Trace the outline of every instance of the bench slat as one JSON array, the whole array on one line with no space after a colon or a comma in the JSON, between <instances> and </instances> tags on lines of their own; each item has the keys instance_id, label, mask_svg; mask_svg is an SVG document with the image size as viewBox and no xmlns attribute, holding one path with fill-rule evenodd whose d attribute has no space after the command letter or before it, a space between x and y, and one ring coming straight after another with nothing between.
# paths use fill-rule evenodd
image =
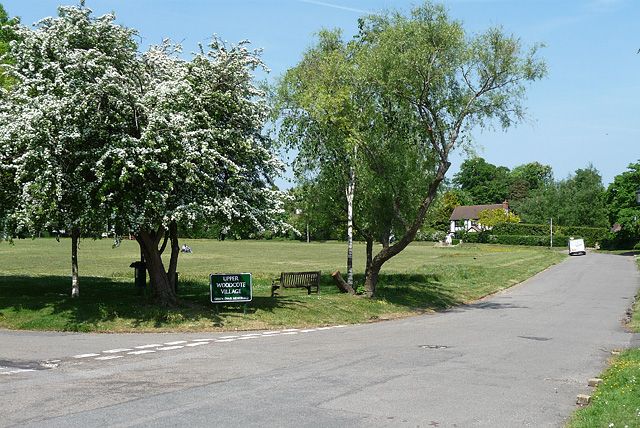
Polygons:
<instances>
[{"instance_id":1,"label":"bench slat","mask_svg":"<svg viewBox=\"0 0 640 428\"><path fill-rule=\"evenodd\" d=\"M309 272L281 272L280 279L273 282L272 287L272 297L278 288L306 288L309 295L311 292L311 288L315 288L316 293L319 293L319 282L321 275L321 271L313 271Z\"/></svg>"}]
</instances>

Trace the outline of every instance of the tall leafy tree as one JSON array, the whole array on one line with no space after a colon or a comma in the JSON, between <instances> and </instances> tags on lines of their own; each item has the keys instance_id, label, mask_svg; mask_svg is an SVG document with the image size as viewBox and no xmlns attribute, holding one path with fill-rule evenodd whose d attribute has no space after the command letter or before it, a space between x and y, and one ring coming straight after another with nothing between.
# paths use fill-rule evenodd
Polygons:
<instances>
[{"instance_id":1,"label":"tall leafy tree","mask_svg":"<svg viewBox=\"0 0 640 428\"><path fill-rule=\"evenodd\" d=\"M541 188L550 184L553 180L553 175L551 166L542 164L538 162L532 162L517 166L511 170L510 174L509 197L510 200L519 200L525 198L530 192Z\"/></svg>"},{"instance_id":2,"label":"tall leafy tree","mask_svg":"<svg viewBox=\"0 0 640 428\"><path fill-rule=\"evenodd\" d=\"M277 89L278 111L281 115L281 141L289 148L297 148L298 155L294 163L294 170L299 179L320 181L332 189L340 189L344 194L344 206L346 210L347 245L347 284L353 286L353 209L356 190L356 165L359 154L358 149L362 141L360 116L362 112L358 100L357 86L354 80L355 67L350 49L342 39L340 31L321 30L318 34L317 44L308 50L299 64L284 75ZM329 168L333 170L331 174L324 172ZM342 216L342 212L333 214Z\"/></svg>"},{"instance_id":3,"label":"tall leafy tree","mask_svg":"<svg viewBox=\"0 0 640 428\"><path fill-rule=\"evenodd\" d=\"M365 293L371 297L375 294L379 273L383 265L413 241L425 218L450 165L449 154L468 139L470 128L497 122L505 128L523 116L524 82L541 78L545 72L544 64L536 58L536 48L523 53L518 39L504 35L500 29L492 29L478 36L467 37L461 24L450 19L442 7L427 3L413 10L409 17L396 12L370 16L361 20L359 34L347 46L351 49L347 58L353 58L353 71L346 75L349 79L348 91L336 91L342 85L328 85L315 77L318 67L313 67L308 75L328 95L332 105L345 106L354 114L342 114L340 124L328 122L323 129L336 134L347 128L360 156L354 164L359 178L362 217L355 220L370 223L373 231L396 230L400 233L395 243L383 242L382 251L371 257L365 276ZM309 127L297 126L288 135L293 140L303 136L310 150L319 150L317 143L324 134L313 135ZM296 122L301 123L326 105L313 102L311 109L301 105ZM345 168L331 162L318 162L318 156L309 156L316 168L334 168L336 174L344 173ZM299 79L294 89L307 84L307 79Z\"/></svg>"},{"instance_id":4,"label":"tall leafy tree","mask_svg":"<svg viewBox=\"0 0 640 428\"><path fill-rule=\"evenodd\" d=\"M510 172L508 168L491 164L480 157L464 160L461 166L459 172L455 174L453 182L462 190L470 194L474 204L493 204L500 203L509 197L510 179Z\"/></svg>"},{"instance_id":5,"label":"tall leafy tree","mask_svg":"<svg viewBox=\"0 0 640 428\"><path fill-rule=\"evenodd\" d=\"M628 165L627 170L616 176L611 184L607 188L605 197L608 215L609 224L619 224L623 227L621 232L625 239L640 239L640 204L637 203L636 197L636 193L640 188L640 160Z\"/></svg>"},{"instance_id":6,"label":"tall leafy tree","mask_svg":"<svg viewBox=\"0 0 640 428\"><path fill-rule=\"evenodd\" d=\"M394 101L403 112L411 112L418 124L420 146L424 151L433 153L435 161L428 184L420 186L414 213L410 218L405 218L406 232L397 242L381 250L373 259L365 280L365 288L368 295L374 295L380 270L386 261L398 254L412 242L424 219L450 166L449 155L469 138L471 127L487 125L496 121L505 129L523 116L523 99L526 82L539 79L545 74L545 64L536 57L537 47L524 53L517 38L505 35L500 29L494 28L476 36L467 36L461 24L450 19L443 7L427 3L413 9L409 17L396 12L369 17L361 22L358 38L363 45L360 53L367 83L382 98Z\"/></svg>"},{"instance_id":7,"label":"tall leafy tree","mask_svg":"<svg viewBox=\"0 0 640 428\"><path fill-rule=\"evenodd\" d=\"M586 168L576 170L574 174L563 180L552 182L530 192L526 198L514 202L514 209L526 223L547 223L552 217L555 224L567 226L592 227L602 227L607 225L605 191L600 174L591 164L590 165Z\"/></svg>"},{"instance_id":8,"label":"tall leafy tree","mask_svg":"<svg viewBox=\"0 0 640 428\"><path fill-rule=\"evenodd\" d=\"M79 295L78 256L78 240L82 234L90 236L100 230L107 221L104 210L99 209L98 182L94 167L111 143L127 138L135 127L135 91L138 72L135 32L116 24L113 14L95 18L87 7L59 7L57 17L46 18L31 28L20 26L11 27L17 41L12 44L9 53L11 60L7 73L15 83L12 89L3 93L4 101L0 109L0 161L3 171L12 175L19 192L11 218L16 231L36 232L46 228L66 229L72 236L72 297Z\"/></svg>"},{"instance_id":9,"label":"tall leafy tree","mask_svg":"<svg viewBox=\"0 0 640 428\"><path fill-rule=\"evenodd\" d=\"M178 226L190 228L210 224L220 224L224 233L233 232L234 228L245 231L279 227L274 220L282 214L282 194L271 185L271 178L282 166L271 151L271 142L262 132L268 117L268 110L264 92L255 85L252 75L255 69L263 66L259 51L248 50L248 42L230 46L215 38L188 62L178 55L180 48L167 43L150 49L142 58L144 72L135 118L139 131L111 144L96 166L100 185L101 209L110 214L118 230L134 232L144 255L156 298L161 305L176 305L175 278L179 255ZM169 244L170 251L168 267L163 260L162 253Z\"/></svg>"}]
</instances>

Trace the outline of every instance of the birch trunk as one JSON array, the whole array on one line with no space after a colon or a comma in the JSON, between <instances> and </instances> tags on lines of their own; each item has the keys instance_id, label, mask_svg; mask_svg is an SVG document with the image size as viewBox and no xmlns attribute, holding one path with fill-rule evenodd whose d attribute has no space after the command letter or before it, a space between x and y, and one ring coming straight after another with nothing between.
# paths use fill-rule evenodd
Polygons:
<instances>
[{"instance_id":1,"label":"birch trunk","mask_svg":"<svg viewBox=\"0 0 640 428\"><path fill-rule=\"evenodd\" d=\"M80 235L80 231L79 228L73 228L71 235L71 252L72 274L72 286L71 297L74 298L79 297L79 283L78 260L78 243Z\"/></svg>"},{"instance_id":2,"label":"birch trunk","mask_svg":"<svg viewBox=\"0 0 640 428\"><path fill-rule=\"evenodd\" d=\"M347 202L347 279L347 284L353 289L353 204L355 185L355 171L353 167L351 167L349 173L349 181L346 190L345 190Z\"/></svg>"}]
</instances>

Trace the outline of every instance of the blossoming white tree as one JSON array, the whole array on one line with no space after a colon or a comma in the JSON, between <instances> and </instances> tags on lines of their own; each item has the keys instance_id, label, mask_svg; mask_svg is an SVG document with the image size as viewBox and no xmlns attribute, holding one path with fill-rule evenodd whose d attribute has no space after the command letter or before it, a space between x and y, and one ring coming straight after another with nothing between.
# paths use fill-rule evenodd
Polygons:
<instances>
[{"instance_id":1,"label":"blossoming white tree","mask_svg":"<svg viewBox=\"0 0 640 428\"><path fill-rule=\"evenodd\" d=\"M230 47L216 38L188 61L179 57L179 47L166 43L140 56L133 38L135 31L116 25L112 14L93 19L91 11L83 6L59 8L59 16L38 22L34 30L17 27L18 41L10 50L16 64L8 70L17 82L13 90L2 92L3 102L0 108L0 169L14 176L19 194L9 216L15 230L36 231L49 227L62 227L72 232L72 295L78 296L77 244L80 236L90 236L109 224L115 232L135 234L146 262L157 301L164 305L176 305L175 276L179 252L177 227L215 224L229 230L235 227L258 230L283 226L272 220L281 212L281 196L269 180L281 166L262 131L268 113L263 93L253 83L253 71L263 66L258 52L247 49L248 41ZM161 255L169 241L171 252L168 269L164 265Z\"/></svg>"},{"instance_id":2,"label":"blossoming white tree","mask_svg":"<svg viewBox=\"0 0 640 428\"><path fill-rule=\"evenodd\" d=\"M59 16L38 21L34 29L18 25L14 28L16 40L12 42L10 52L13 64L7 65L7 72L15 83L10 90L3 90L0 111L0 167L6 175L13 176L18 193L9 218L14 231L35 233L46 228L66 229L72 238L72 296L79 296L78 259L78 242L81 235L90 236L102 228L106 221L103 211L98 208L98 184L94 168L107 146L128 136L132 127L136 99L134 95L136 71L138 67L137 46L133 40L134 31L115 24L113 15L92 18L90 9L80 7L59 7Z\"/></svg>"},{"instance_id":3,"label":"blossoming white tree","mask_svg":"<svg viewBox=\"0 0 640 428\"><path fill-rule=\"evenodd\" d=\"M248 41L230 47L215 37L206 50L202 48L189 62L178 57L179 47L168 44L152 48L142 58L144 72L138 121L140 133L113 144L97 164L103 198L102 209L110 212L119 230L129 230L135 234L145 258L155 295L160 303L170 305L176 304L175 275L179 253L178 238L178 225L193 227L204 223L221 225L227 229L239 226L256 230L281 227L273 220L282 211L281 194L270 185L270 177L282 166L270 150L270 142L261 134L268 112L263 92L254 86L252 71L263 66L258 52L247 50ZM170 241L169 266L165 267L161 254Z\"/></svg>"}]
</instances>

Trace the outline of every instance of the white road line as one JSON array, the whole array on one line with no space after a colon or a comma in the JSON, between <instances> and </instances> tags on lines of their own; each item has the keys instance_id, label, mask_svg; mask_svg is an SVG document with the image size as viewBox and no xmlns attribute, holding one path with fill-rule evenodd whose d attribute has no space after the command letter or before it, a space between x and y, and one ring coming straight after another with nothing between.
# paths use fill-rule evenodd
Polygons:
<instances>
[{"instance_id":1,"label":"white road line","mask_svg":"<svg viewBox=\"0 0 640 428\"><path fill-rule=\"evenodd\" d=\"M259 336L244 336L237 339L238 340L242 340L257 339L263 336L261 336L261 335Z\"/></svg>"},{"instance_id":2,"label":"white road line","mask_svg":"<svg viewBox=\"0 0 640 428\"><path fill-rule=\"evenodd\" d=\"M7 374L7 375L11 374L15 374L25 372L29 372L36 371L33 369L15 369L13 370L4 372L0 372L0 374Z\"/></svg>"},{"instance_id":3,"label":"white road line","mask_svg":"<svg viewBox=\"0 0 640 428\"><path fill-rule=\"evenodd\" d=\"M320 331L332 329L334 327L320 327L316 329Z\"/></svg>"},{"instance_id":4,"label":"white road line","mask_svg":"<svg viewBox=\"0 0 640 428\"><path fill-rule=\"evenodd\" d=\"M347 326L345 325L336 325L338 326L334 326L334 328L344 328Z\"/></svg>"},{"instance_id":5,"label":"white road line","mask_svg":"<svg viewBox=\"0 0 640 428\"><path fill-rule=\"evenodd\" d=\"M231 335L233 336L223 336L218 339L234 339L240 337L236 335Z\"/></svg>"},{"instance_id":6,"label":"white road line","mask_svg":"<svg viewBox=\"0 0 640 428\"><path fill-rule=\"evenodd\" d=\"M154 353L157 351L153 350L142 350L138 351L135 351L129 352L126 354L133 355L139 355L149 353Z\"/></svg>"},{"instance_id":7,"label":"white road line","mask_svg":"<svg viewBox=\"0 0 640 428\"><path fill-rule=\"evenodd\" d=\"M83 358L94 357L99 355L101 354L95 353L88 353L86 354L82 354L73 356L73 358L79 359Z\"/></svg>"},{"instance_id":8,"label":"white road line","mask_svg":"<svg viewBox=\"0 0 640 428\"><path fill-rule=\"evenodd\" d=\"M206 345L209 343L207 342L194 342L196 343L191 343L184 346L190 347L193 347L202 345Z\"/></svg>"},{"instance_id":9,"label":"white road line","mask_svg":"<svg viewBox=\"0 0 640 428\"><path fill-rule=\"evenodd\" d=\"M122 352L131 351L134 349L130 348L116 348L118 349L114 349L102 351L104 353L118 353Z\"/></svg>"},{"instance_id":10,"label":"white road line","mask_svg":"<svg viewBox=\"0 0 640 428\"><path fill-rule=\"evenodd\" d=\"M258 337L262 336L262 334L256 333L252 333L250 334L243 334L242 337Z\"/></svg>"},{"instance_id":11,"label":"white road line","mask_svg":"<svg viewBox=\"0 0 640 428\"><path fill-rule=\"evenodd\" d=\"M125 356L119 355L112 355L110 356L104 356L95 358L95 360L108 360L122 358Z\"/></svg>"},{"instance_id":12,"label":"white road line","mask_svg":"<svg viewBox=\"0 0 640 428\"><path fill-rule=\"evenodd\" d=\"M305 330L300 330L301 333L305 333L317 331L317 329L303 329Z\"/></svg>"},{"instance_id":13,"label":"white road line","mask_svg":"<svg viewBox=\"0 0 640 428\"><path fill-rule=\"evenodd\" d=\"M196 342L206 342L215 340L214 338L210 338L208 339L194 339L191 341Z\"/></svg>"},{"instance_id":14,"label":"white road line","mask_svg":"<svg viewBox=\"0 0 640 428\"><path fill-rule=\"evenodd\" d=\"M135 349L140 349L155 348L163 346L162 344L150 344L146 345L136 346Z\"/></svg>"},{"instance_id":15,"label":"white road line","mask_svg":"<svg viewBox=\"0 0 640 428\"><path fill-rule=\"evenodd\" d=\"M175 345L187 343L187 341L183 340L178 341L168 342L164 343L164 345Z\"/></svg>"},{"instance_id":16,"label":"white road line","mask_svg":"<svg viewBox=\"0 0 640 428\"><path fill-rule=\"evenodd\" d=\"M300 333L297 331L290 331L286 332L283 332L282 335L294 335Z\"/></svg>"},{"instance_id":17,"label":"white road line","mask_svg":"<svg viewBox=\"0 0 640 428\"><path fill-rule=\"evenodd\" d=\"M178 345L176 346L170 346L158 348L158 350L166 351L169 350L180 349L184 347L185 346Z\"/></svg>"},{"instance_id":18,"label":"white road line","mask_svg":"<svg viewBox=\"0 0 640 428\"><path fill-rule=\"evenodd\" d=\"M214 341L217 342L232 342L238 340L238 339L233 338L230 338L226 339L221 339Z\"/></svg>"},{"instance_id":19,"label":"white road line","mask_svg":"<svg viewBox=\"0 0 640 428\"><path fill-rule=\"evenodd\" d=\"M281 331L284 333L285 332L296 332L300 330L298 329L286 329Z\"/></svg>"}]
</instances>

